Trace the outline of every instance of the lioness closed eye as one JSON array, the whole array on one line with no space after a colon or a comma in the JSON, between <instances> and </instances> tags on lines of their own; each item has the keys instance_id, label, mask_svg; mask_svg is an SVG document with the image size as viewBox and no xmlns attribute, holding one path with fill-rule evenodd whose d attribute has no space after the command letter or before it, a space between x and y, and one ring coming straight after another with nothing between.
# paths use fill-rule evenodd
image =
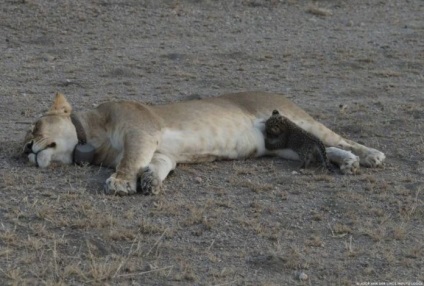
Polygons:
<instances>
[{"instance_id":1,"label":"lioness closed eye","mask_svg":"<svg viewBox=\"0 0 424 286\"><path fill-rule=\"evenodd\" d=\"M223 159L235 159L268 155L273 155L289 159L298 159L297 155L288 148L267 150L264 137L266 120L274 109L323 142L326 147L328 159L340 167L341 171L348 174L355 173L360 165L377 168L384 161L385 155L379 151L343 138L315 120L304 111L280 94L257 92L243 92L211 98L153 106L127 101L103 103L93 110L74 112L63 94L56 94L53 104L47 113L37 120L25 139L24 148L30 162L40 167L47 167L53 161L69 164L74 163L76 150L82 154L93 152L90 156L85 156L94 164L115 168L115 172L105 181L105 190L106 194L130 195L139 191L145 194L156 194L160 192L162 183L169 173L179 163L193 163ZM75 148L85 143L90 147L82 150Z\"/></svg>"}]
</instances>

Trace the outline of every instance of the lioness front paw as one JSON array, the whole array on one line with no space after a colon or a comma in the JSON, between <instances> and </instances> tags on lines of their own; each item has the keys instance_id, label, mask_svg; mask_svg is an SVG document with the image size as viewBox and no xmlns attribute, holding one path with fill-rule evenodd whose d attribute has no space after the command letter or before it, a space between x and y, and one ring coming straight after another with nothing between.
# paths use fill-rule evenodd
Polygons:
<instances>
[{"instance_id":1,"label":"lioness front paw","mask_svg":"<svg viewBox=\"0 0 424 286\"><path fill-rule=\"evenodd\" d=\"M130 195L136 193L136 180L132 181L116 178L114 174L106 180L104 187L104 190L105 194L112 195L117 195L121 196Z\"/></svg>"},{"instance_id":2,"label":"lioness front paw","mask_svg":"<svg viewBox=\"0 0 424 286\"><path fill-rule=\"evenodd\" d=\"M375 149L369 148L367 153L363 158L362 156L360 161L361 165L368 167L372 167L372 168L381 166L386 157L385 158L385 154Z\"/></svg>"},{"instance_id":3,"label":"lioness front paw","mask_svg":"<svg viewBox=\"0 0 424 286\"><path fill-rule=\"evenodd\" d=\"M153 172L152 172L150 168L147 168L143 173L139 180L138 190L143 194L146 195L156 195L160 193L162 189L162 183L159 177Z\"/></svg>"}]
</instances>

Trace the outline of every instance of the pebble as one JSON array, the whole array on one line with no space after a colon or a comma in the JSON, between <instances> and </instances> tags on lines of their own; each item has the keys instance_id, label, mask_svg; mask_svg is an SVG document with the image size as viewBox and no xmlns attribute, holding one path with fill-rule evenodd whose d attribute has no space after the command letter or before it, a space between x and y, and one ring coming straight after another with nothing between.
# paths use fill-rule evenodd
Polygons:
<instances>
[{"instance_id":1,"label":"pebble","mask_svg":"<svg viewBox=\"0 0 424 286\"><path fill-rule=\"evenodd\" d=\"M196 183L200 183L199 184L203 182L203 179L200 177L195 177L194 179Z\"/></svg>"},{"instance_id":2,"label":"pebble","mask_svg":"<svg viewBox=\"0 0 424 286\"><path fill-rule=\"evenodd\" d=\"M327 16L332 16L333 14L331 10L323 8L312 6L307 9L307 12L316 16L326 17Z\"/></svg>"},{"instance_id":3,"label":"pebble","mask_svg":"<svg viewBox=\"0 0 424 286\"><path fill-rule=\"evenodd\" d=\"M344 104L340 104L339 107L340 112L342 113L346 112L346 111L348 108L348 106Z\"/></svg>"},{"instance_id":4,"label":"pebble","mask_svg":"<svg viewBox=\"0 0 424 286\"><path fill-rule=\"evenodd\" d=\"M48 54L45 54L43 57L44 61L46 61L50 62L56 60L56 57L52 55Z\"/></svg>"},{"instance_id":5,"label":"pebble","mask_svg":"<svg viewBox=\"0 0 424 286\"><path fill-rule=\"evenodd\" d=\"M308 275L306 273L302 272L300 273L298 278L300 279L298 280L304 281L308 279Z\"/></svg>"}]
</instances>

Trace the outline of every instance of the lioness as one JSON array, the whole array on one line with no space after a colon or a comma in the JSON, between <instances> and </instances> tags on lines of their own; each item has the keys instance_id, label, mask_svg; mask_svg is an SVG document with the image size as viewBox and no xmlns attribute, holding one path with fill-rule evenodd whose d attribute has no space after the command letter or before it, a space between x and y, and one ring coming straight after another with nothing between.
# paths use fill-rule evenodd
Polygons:
<instances>
[{"instance_id":1,"label":"lioness","mask_svg":"<svg viewBox=\"0 0 424 286\"><path fill-rule=\"evenodd\" d=\"M351 174L356 172L360 164L370 167L377 167L384 161L385 155L379 151L343 138L315 120L304 111L282 95L262 92L242 92L211 98L153 106L127 101L105 103L92 110L74 113L71 106L63 94L57 93L52 106L42 117L37 120L25 138L24 149L28 155L29 161L41 167L48 167L52 161L68 164L72 163L75 146L81 141L85 141L94 147L94 156L91 163L115 168L115 172L105 181L105 194L129 195L136 193L138 187L144 194L156 194L160 192L163 181L178 163L189 163L211 161L219 159L235 159L273 155L288 159L299 159L296 154L288 149L266 150L264 136L265 122L273 110L277 109L286 117L308 132L313 134L325 144L329 160L338 165L343 173Z\"/></svg>"}]
</instances>

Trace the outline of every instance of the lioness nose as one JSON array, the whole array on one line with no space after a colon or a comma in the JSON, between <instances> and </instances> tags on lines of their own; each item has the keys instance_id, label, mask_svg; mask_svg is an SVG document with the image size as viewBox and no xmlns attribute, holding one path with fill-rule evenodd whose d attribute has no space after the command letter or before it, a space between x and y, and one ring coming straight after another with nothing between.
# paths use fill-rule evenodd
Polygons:
<instances>
[{"instance_id":1,"label":"lioness nose","mask_svg":"<svg viewBox=\"0 0 424 286\"><path fill-rule=\"evenodd\" d=\"M32 140L26 144L24 149L24 153L27 154L31 153L32 151L33 142Z\"/></svg>"}]
</instances>

